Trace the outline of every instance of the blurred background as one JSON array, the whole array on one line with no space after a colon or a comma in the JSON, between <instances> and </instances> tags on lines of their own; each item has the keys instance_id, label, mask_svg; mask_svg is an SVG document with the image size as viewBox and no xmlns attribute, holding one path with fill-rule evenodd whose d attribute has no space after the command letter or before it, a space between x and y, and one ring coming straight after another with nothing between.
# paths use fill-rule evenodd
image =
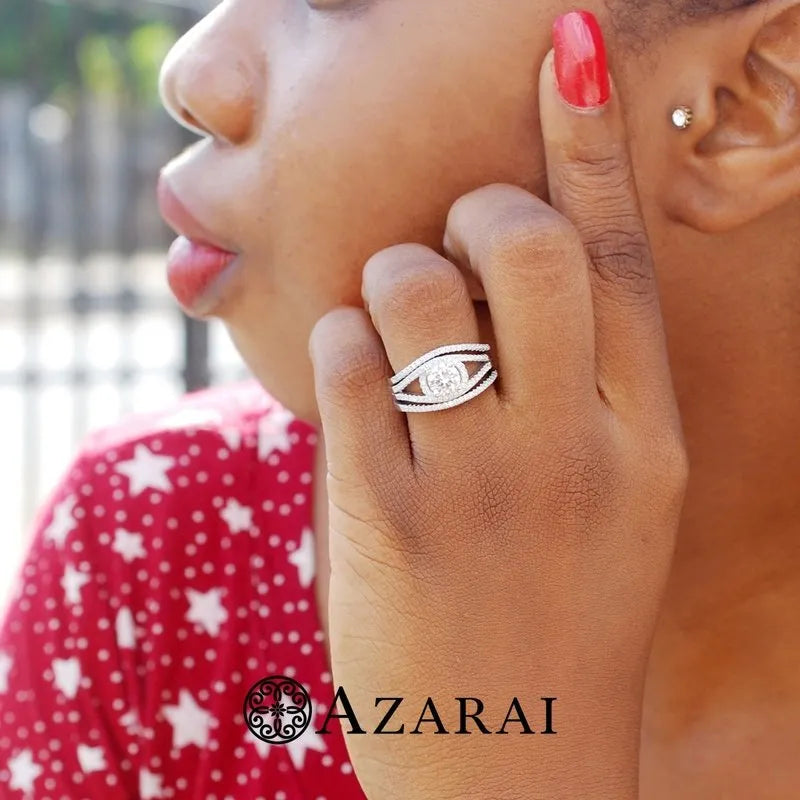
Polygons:
<instances>
[{"instance_id":1,"label":"blurred background","mask_svg":"<svg viewBox=\"0 0 800 800\"><path fill-rule=\"evenodd\" d=\"M193 140L160 107L157 90L158 67L172 43L214 4L200 0L157 2L150 0L2 0L0 7L0 504L0 608L24 552L35 510L63 474L85 433L130 413L161 407L187 390L246 377L246 371L220 323L192 321L181 312L166 285L163 257L172 237L158 216L154 188L160 166Z\"/></svg>"}]
</instances>

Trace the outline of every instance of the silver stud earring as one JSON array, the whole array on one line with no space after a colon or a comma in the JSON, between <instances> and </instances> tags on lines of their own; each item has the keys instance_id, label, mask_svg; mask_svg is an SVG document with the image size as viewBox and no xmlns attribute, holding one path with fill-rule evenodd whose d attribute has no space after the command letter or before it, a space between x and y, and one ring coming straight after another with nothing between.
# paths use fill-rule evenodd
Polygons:
<instances>
[{"instance_id":1,"label":"silver stud earring","mask_svg":"<svg viewBox=\"0 0 800 800\"><path fill-rule=\"evenodd\" d=\"M682 130L688 128L691 124L693 117L693 113L690 107L684 106L678 106L671 111L671 123L677 128Z\"/></svg>"}]
</instances>

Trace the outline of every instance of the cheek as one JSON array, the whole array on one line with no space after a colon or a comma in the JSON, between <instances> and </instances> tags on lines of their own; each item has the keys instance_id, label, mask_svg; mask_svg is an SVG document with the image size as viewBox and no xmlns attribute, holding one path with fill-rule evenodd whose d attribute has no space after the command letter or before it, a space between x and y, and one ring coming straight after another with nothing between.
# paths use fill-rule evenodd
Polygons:
<instances>
[{"instance_id":1,"label":"cheek","mask_svg":"<svg viewBox=\"0 0 800 800\"><path fill-rule=\"evenodd\" d=\"M461 194L489 182L514 182L534 191L543 191L542 151L537 121L536 72L489 61L489 68L462 54L419 53L397 66L396 60L375 58L361 52L361 60L341 59L332 73L314 76L295 84L295 101L285 116L273 105L271 147L277 159L274 164L275 196L280 198L281 237L295 235L312 245L326 243L362 255L396 242L410 240L438 246L448 208Z\"/></svg>"},{"instance_id":2,"label":"cheek","mask_svg":"<svg viewBox=\"0 0 800 800\"><path fill-rule=\"evenodd\" d=\"M540 194L546 190L537 106L538 67L549 45L543 36L508 37L513 27L506 18L495 24L494 35L476 14L461 26L433 24L429 18L393 28L413 35L351 34L304 49L302 59L284 49L275 60L258 158L251 158L252 174L257 176L262 221L252 231L255 248L270 255L258 265L259 281L268 280L275 295L313 317L338 303L359 305L362 265L376 251L396 243L414 241L439 249L449 206L462 194L487 183L508 181ZM385 9L409 8L405 3L386 3Z\"/></svg>"}]
</instances>

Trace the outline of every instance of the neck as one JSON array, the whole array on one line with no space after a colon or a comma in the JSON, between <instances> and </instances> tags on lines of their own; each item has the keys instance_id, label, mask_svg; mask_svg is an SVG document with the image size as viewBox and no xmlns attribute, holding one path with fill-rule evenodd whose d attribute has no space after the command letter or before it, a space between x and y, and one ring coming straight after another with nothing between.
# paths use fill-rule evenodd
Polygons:
<instances>
[{"instance_id":1,"label":"neck","mask_svg":"<svg viewBox=\"0 0 800 800\"><path fill-rule=\"evenodd\" d=\"M796 570L800 556L796 533L800 524L800 446L800 315L800 255L800 231L796 224L800 200L729 234L709 236L685 229L666 228L662 241L665 258L656 257L672 372L690 460L690 477L674 564L672 601L675 612L686 618L754 591L757 582Z\"/></svg>"},{"instance_id":2,"label":"neck","mask_svg":"<svg viewBox=\"0 0 800 800\"><path fill-rule=\"evenodd\" d=\"M762 716L771 703L775 714L783 713L779 699L800 691L796 665L800 650L795 614L800 600L800 547L797 540L800 527L800 403L800 288L800 237L796 228L797 204L727 235L706 236L683 228L666 230L661 241L666 258L656 258L673 375L690 462L690 476L672 569L652 650L645 707L646 730L653 741L701 741L686 733L724 737L720 721L761 705Z\"/></svg>"}]
</instances>

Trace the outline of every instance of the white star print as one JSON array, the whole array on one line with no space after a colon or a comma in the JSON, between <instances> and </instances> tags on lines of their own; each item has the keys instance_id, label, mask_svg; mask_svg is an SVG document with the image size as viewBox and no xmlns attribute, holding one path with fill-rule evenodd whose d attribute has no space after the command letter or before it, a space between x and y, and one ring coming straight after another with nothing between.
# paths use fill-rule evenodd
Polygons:
<instances>
[{"instance_id":1,"label":"white star print","mask_svg":"<svg viewBox=\"0 0 800 800\"><path fill-rule=\"evenodd\" d=\"M186 589L185 593L191 605L185 616L188 621L200 624L206 632L213 636L218 636L221 623L228 619L228 613L221 603L222 588L213 588L206 592L199 592L193 589Z\"/></svg>"},{"instance_id":2,"label":"white star print","mask_svg":"<svg viewBox=\"0 0 800 800\"><path fill-rule=\"evenodd\" d=\"M11 669L13 662L11 656L0 650L0 694L6 693L8 689L8 675Z\"/></svg>"},{"instance_id":3,"label":"white star print","mask_svg":"<svg viewBox=\"0 0 800 800\"><path fill-rule=\"evenodd\" d=\"M220 432L230 450L236 450L240 446L242 435L241 431L235 427L229 427L221 430Z\"/></svg>"},{"instance_id":4,"label":"white star print","mask_svg":"<svg viewBox=\"0 0 800 800\"><path fill-rule=\"evenodd\" d=\"M8 760L8 768L11 774L9 787L13 790L20 790L27 793L33 791L33 785L35 781L43 771L41 766L33 762L31 749L25 749L13 757Z\"/></svg>"},{"instance_id":5,"label":"white star print","mask_svg":"<svg viewBox=\"0 0 800 800\"><path fill-rule=\"evenodd\" d=\"M59 546L63 546L66 538L71 531L77 527L77 523L72 514L74 508L77 502L77 496L71 495L54 507L53 517L51 522L44 531L45 538L53 541Z\"/></svg>"},{"instance_id":6,"label":"white star print","mask_svg":"<svg viewBox=\"0 0 800 800\"><path fill-rule=\"evenodd\" d=\"M163 790L162 786L163 776L152 773L145 768L141 768L139 775L139 790L140 800L155 800L163 797Z\"/></svg>"},{"instance_id":7,"label":"white star print","mask_svg":"<svg viewBox=\"0 0 800 800\"><path fill-rule=\"evenodd\" d=\"M140 721L136 709L131 709L121 716L120 716L119 720L129 734L137 734L141 731Z\"/></svg>"},{"instance_id":8,"label":"white star print","mask_svg":"<svg viewBox=\"0 0 800 800\"><path fill-rule=\"evenodd\" d=\"M166 474L175 464L175 459L168 456L160 456L153 453L143 444L136 444L133 460L117 463L115 469L129 478L129 491L132 497L137 495L147 488L168 492L172 490L172 485Z\"/></svg>"},{"instance_id":9,"label":"white star print","mask_svg":"<svg viewBox=\"0 0 800 800\"><path fill-rule=\"evenodd\" d=\"M308 750L323 752L327 749L324 740L324 735L316 734L312 723L301 736L294 740L287 743L285 746L296 769L300 769L304 766L305 755Z\"/></svg>"},{"instance_id":10,"label":"white star print","mask_svg":"<svg viewBox=\"0 0 800 800\"><path fill-rule=\"evenodd\" d=\"M84 774L88 774L102 770L107 768L103 748L99 746L93 747L83 744L79 744L77 748L77 754L79 763Z\"/></svg>"},{"instance_id":11,"label":"white star print","mask_svg":"<svg viewBox=\"0 0 800 800\"><path fill-rule=\"evenodd\" d=\"M233 498L229 498L225 507L220 513L221 518L226 522L232 533L236 533L249 530L252 526L252 509L241 504Z\"/></svg>"},{"instance_id":12,"label":"white star print","mask_svg":"<svg viewBox=\"0 0 800 800\"><path fill-rule=\"evenodd\" d=\"M115 532L115 538L111 549L122 556L126 563L129 563L136 558L146 557L146 553L142 544L142 534L130 532L122 528L118 528Z\"/></svg>"},{"instance_id":13,"label":"white star print","mask_svg":"<svg viewBox=\"0 0 800 800\"><path fill-rule=\"evenodd\" d=\"M54 675L53 681L58 688L69 698L74 698L77 692L81 678L81 672L79 660L76 656L66 659L53 659L52 664L52 668Z\"/></svg>"},{"instance_id":14,"label":"white star print","mask_svg":"<svg viewBox=\"0 0 800 800\"><path fill-rule=\"evenodd\" d=\"M211 713L197 705L189 690L182 689L179 694L179 703L175 705L166 705L162 707L163 713L173 729L173 748L181 749L189 744L194 744L201 748L207 745L209 734L209 728L214 717Z\"/></svg>"},{"instance_id":15,"label":"white star print","mask_svg":"<svg viewBox=\"0 0 800 800\"><path fill-rule=\"evenodd\" d=\"M136 643L135 638L135 628L134 619L130 608L126 607L121 607L117 614L115 622L115 628L117 643L120 648L134 648Z\"/></svg>"},{"instance_id":16,"label":"white star print","mask_svg":"<svg viewBox=\"0 0 800 800\"><path fill-rule=\"evenodd\" d=\"M313 531L307 526L305 526L302 533L300 546L295 549L288 557L288 561L297 567L298 573L298 578L301 586L306 587L310 586L315 574L315 560L314 537Z\"/></svg>"},{"instance_id":17,"label":"white star print","mask_svg":"<svg viewBox=\"0 0 800 800\"><path fill-rule=\"evenodd\" d=\"M265 758L268 756L270 748L270 743L256 737L248 728L245 732L244 737L245 741L253 745L261 758Z\"/></svg>"},{"instance_id":18,"label":"white star print","mask_svg":"<svg viewBox=\"0 0 800 800\"><path fill-rule=\"evenodd\" d=\"M278 406L259 419L258 428L258 460L265 460L276 448L287 454L291 447L288 430L289 423L294 419L293 415L285 408Z\"/></svg>"},{"instance_id":19,"label":"white star print","mask_svg":"<svg viewBox=\"0 0 800 800\"><path fill-rule=\"evenodd\" d=\"M77 570L70 563L66 568L59 585L64 589L65 597L65 602L71 604L77 604L81 603L81 589L90 579L90 574Z\"/></svg>"}]
</instances>

